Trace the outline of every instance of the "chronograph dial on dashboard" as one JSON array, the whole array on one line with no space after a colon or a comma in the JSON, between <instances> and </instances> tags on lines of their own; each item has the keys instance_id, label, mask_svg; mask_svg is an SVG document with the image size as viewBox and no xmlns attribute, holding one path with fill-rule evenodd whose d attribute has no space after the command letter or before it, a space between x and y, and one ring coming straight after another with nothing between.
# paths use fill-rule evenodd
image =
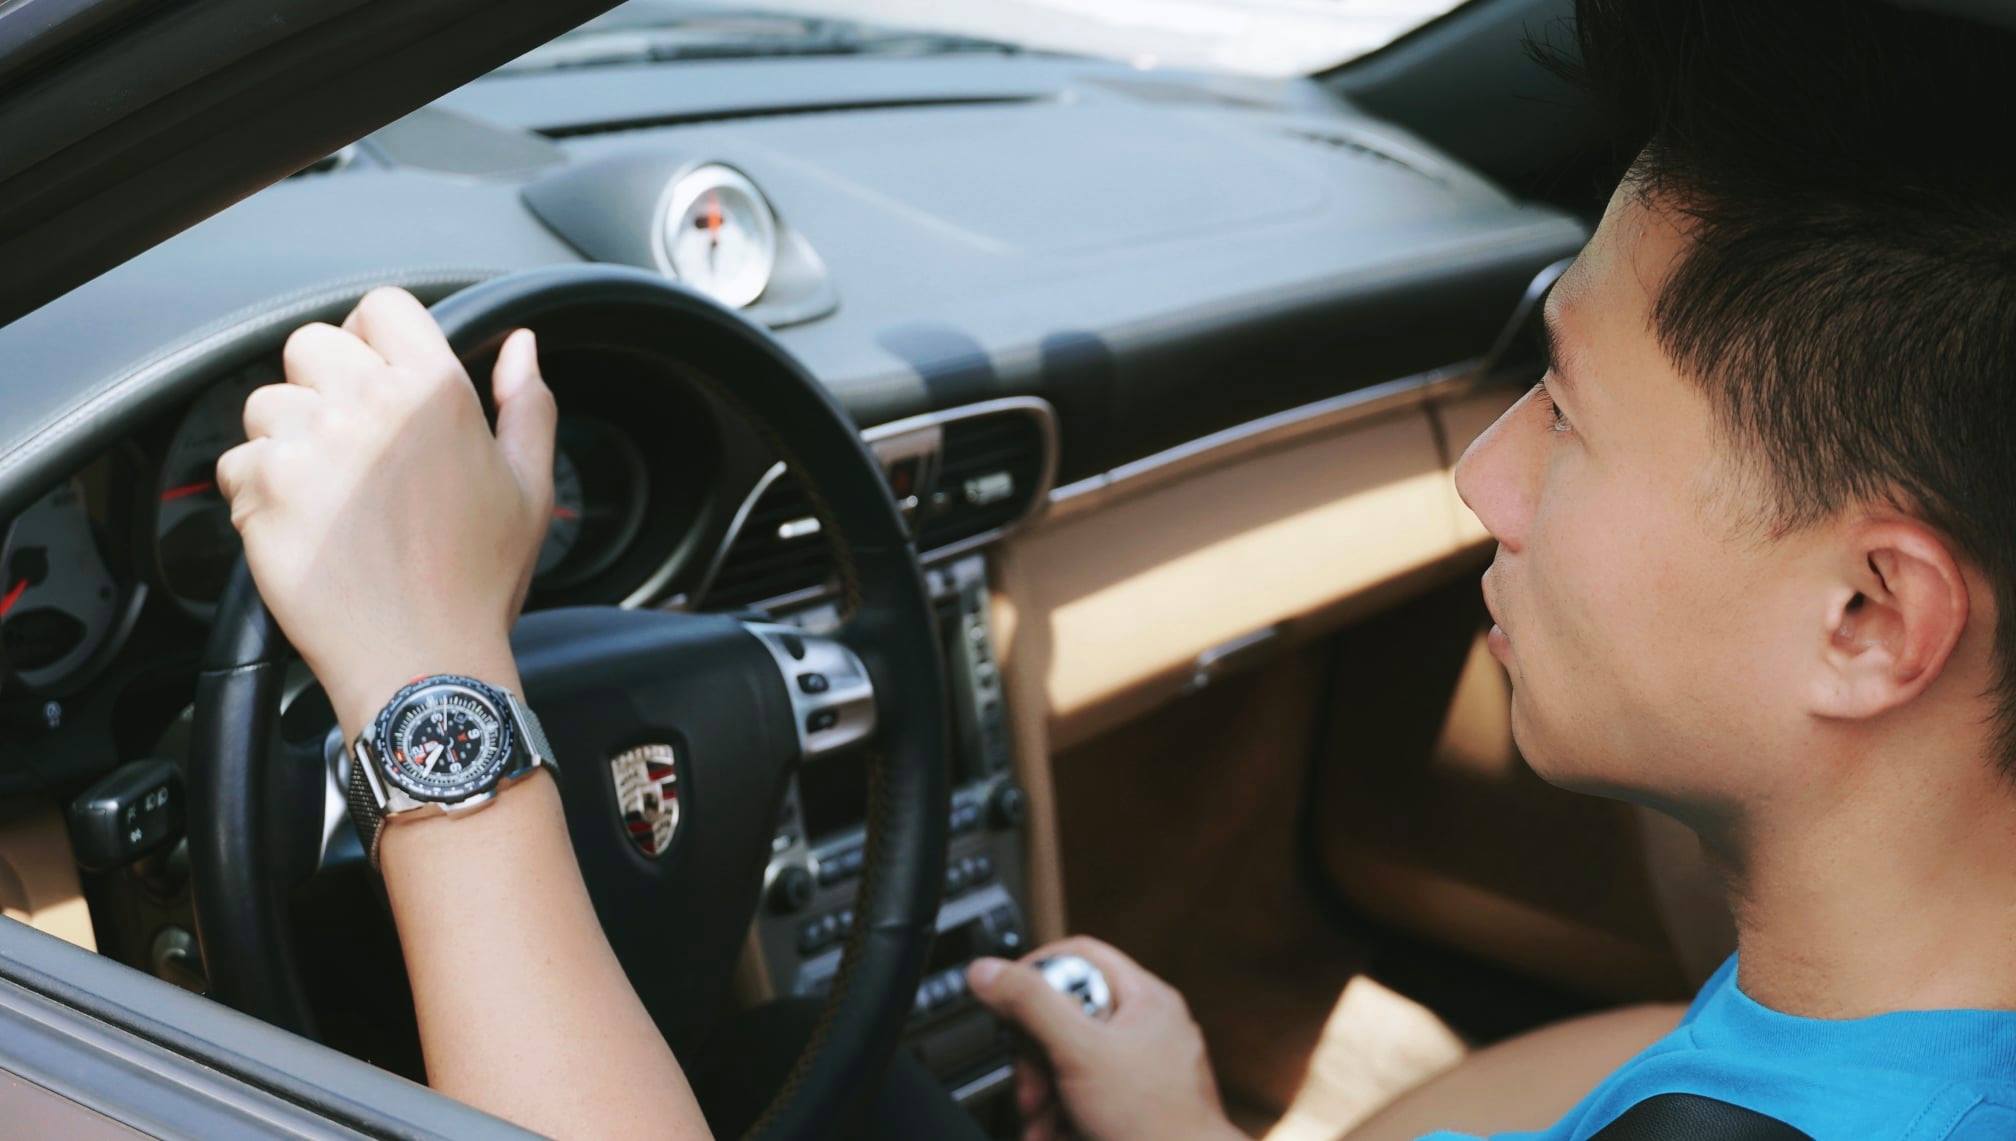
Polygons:
<instances>
[{"instance_id":1,"label":"chronograph dial on dashboard","mask_svg":"<svg viewBox=\"0 0 2016 1141\"><path fill-rule=\"evenodd\" d=\"M744 308L756 301L769 286L777 258L777 221L770 203L747 177L730 167L714 162L694 168L675 180L668 191L663 212L661 247L662 267L683 282L731 307Z\"/></svg>"}]
</instances>

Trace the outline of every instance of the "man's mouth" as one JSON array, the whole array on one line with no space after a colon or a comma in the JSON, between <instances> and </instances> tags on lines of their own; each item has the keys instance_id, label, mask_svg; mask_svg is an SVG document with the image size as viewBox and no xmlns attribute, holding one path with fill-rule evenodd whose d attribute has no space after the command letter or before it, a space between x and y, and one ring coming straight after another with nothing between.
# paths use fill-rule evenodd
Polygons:
<instances>
[{"instance_id":1,"label":"man's mouth","mask_svg":"<svg viewBox=\"0 0 2016 1141\"><path fill-rule=\"evenodd\" d=\"M1511 652L1511 638L1499 616L1498 608L1491 594L1488 572L1482 586L1482 592L1487 611L1493 623L1486 636L1487 648L1502 663L1508 663Z\"/></svg>"}]
</instances>

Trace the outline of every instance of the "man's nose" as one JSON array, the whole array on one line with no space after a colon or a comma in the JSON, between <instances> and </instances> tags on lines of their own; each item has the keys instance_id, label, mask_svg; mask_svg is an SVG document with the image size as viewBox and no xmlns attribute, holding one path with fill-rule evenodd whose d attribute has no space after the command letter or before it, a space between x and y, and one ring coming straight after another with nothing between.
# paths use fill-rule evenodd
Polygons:
<instances>
[{"instance_id":1,"label":"man's nose","mask_svg":"<svg viewBox=\"0 0 2016 1141\"><path fill-rule=\"evenodd\" d=\"M1509 551L1518 552L1537 498L1536 432L1531 429L1533 393L1526 394L1472 442L1455 466L1454 477L1459 495L1493 537Z\"/></svg>"}]
</instances>

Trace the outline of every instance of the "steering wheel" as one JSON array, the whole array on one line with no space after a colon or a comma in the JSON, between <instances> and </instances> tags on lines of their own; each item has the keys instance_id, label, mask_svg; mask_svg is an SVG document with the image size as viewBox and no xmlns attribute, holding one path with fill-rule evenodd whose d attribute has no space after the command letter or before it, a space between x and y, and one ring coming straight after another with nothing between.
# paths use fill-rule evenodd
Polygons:
<instances>
[{"instance_id":1,"label":"steering wheel","mask_svg":"<svg viewBox=\"0 0 2016 1141\"><path fill-rule=\"evenodd\" d=\"M572 841L600 920L630 979L675 1052L690 1059L718 1013L762 890L771 837L791 772L838 748L868 748L867 848L855 926L816 1031L752 1135L790 1137L833 1133L860 1114L893 1050L919 980L941 893L948 818L943 675L916 553L881 472L845 410L762 329L646 271L604 266L573 266L521 272L472 286L441 301L432 311L458 354L481 377L509 331L529 325L548 348L607 349L666 361L746 417L802 482L837 555L846 619L830 638L726 616L595 607L533 612L512 635L527 696L552 742ZM199 937L214 997L273 1023L313 1035L287 921L287 896L318 864L329 749L282 730L279 695L288 652L241 559L219 607L197 687L189 781L191 871ZM676 767L678 830L655 857L627 836L611 761L645 745ZM825 673L829 686L799 686L798 675ZM330 739L327 717L310 738Z\"/></svg>"}]
</instances>

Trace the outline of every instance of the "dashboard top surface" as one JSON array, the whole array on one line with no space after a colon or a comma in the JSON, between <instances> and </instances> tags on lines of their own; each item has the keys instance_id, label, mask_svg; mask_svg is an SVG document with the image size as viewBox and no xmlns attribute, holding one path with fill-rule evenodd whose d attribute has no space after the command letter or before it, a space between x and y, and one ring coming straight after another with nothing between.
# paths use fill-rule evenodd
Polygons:
<instances>
[{"instance_id":1,"label":"dashboard top surface","mask_svg":"<svg viewBox=\"0 0 2016 1141\"><path fill-rule=\"evenodd\" d=\"M1579 246L1583 228L1558 212L1517 203L1410 136L1357 111L1314 84L1138 72L1120 65L1040 57L800 60L623 67L493 77L467 86L435 105L500 140L538 130L571 170L641 152L731 163L754 179L825 264L839 302L832 315L779 330L779 337L866 425L992 395L1048 395L1064 420L1065 478L1309 398L1471 358L1484 351L1532 271ZM555 171L451 172L377 161L284 180L0 330L10 398L0 418L0 497L10 508L41 484L81 458L103 407L126 402L120 380L173 346L306 292L359 290L383 278L470 278L583 258L524 205L524 188ZM1142 417L1182 396L1191 415Z\"/></svg>"}]
</instances>

